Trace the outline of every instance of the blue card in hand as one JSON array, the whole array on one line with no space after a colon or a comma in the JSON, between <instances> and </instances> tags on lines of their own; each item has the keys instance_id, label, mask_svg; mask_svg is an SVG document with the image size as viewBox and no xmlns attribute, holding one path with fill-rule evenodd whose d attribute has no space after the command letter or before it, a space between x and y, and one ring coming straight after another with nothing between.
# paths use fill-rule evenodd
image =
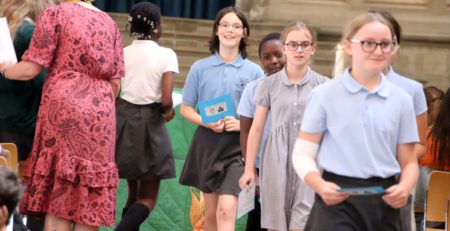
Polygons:
<instances>
[{"instance_id":1,"label":"blue card in hand","mask_svg":"<svg viewBox=\"0 0 450 231\"><path fill-rule=\"evenodd\" d=\"M348 188L344 188L338 189L339 192L343 192L348 194L352 196L361 196L370 195L383 194L384 192L384 191L383 187L379 186L375 186L371 187L360 187Z\"/></svg>"},{"instance_id":2,"label":"blue card in hand","mask_svg":"<svg viewBox=\"0 0 450 231\"><path fill-rule=\"evenodd\" d=\"M204 124L205 124L217 121L225 117L226 116L234 116L235 112L233 101L230 95L228 94L217 98L205 101L199 102L198 105L198 109L200 113L203 125Z\"/></svg>"}]
</instances>

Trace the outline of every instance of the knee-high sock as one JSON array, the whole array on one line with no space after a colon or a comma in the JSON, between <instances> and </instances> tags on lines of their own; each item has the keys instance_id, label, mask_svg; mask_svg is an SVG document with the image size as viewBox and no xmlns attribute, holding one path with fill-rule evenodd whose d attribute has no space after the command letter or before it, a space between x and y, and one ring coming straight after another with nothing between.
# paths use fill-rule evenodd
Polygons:
<instances>
[{"instance_id":1,"label":"knee-high sock","mask_svg":"<svg viewBox=\"0 0 450 231\"><path fill-rule=\"evenodd\" d=\"M139 230L139 227L142 222L147 218L150 212L150 210L144 205L140 203L136 203L131 206L128 209L123 217L122 221L120 222L116 228L116 231Z\"/></svg>"}]
</instances>

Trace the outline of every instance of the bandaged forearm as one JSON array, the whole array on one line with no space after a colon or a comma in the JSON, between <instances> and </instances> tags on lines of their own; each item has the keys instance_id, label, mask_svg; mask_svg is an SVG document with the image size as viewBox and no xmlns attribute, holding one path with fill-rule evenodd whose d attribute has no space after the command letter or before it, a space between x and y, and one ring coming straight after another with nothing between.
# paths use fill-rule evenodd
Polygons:
<instances>
[{"instance_id":1,"label":"bandaged forearm","mask_svg":"<svg viewBox=\"0 0 450 231\"><path fill-rule=\"evenodd\" d=\"M294 148L292 156L293 167L303 182L305 182L305 177L308 173L313 172L319 172L316 162L316 156L318 151L319 145L315 143L301 139L297 139Z\"/></svg>"}]
</instances>

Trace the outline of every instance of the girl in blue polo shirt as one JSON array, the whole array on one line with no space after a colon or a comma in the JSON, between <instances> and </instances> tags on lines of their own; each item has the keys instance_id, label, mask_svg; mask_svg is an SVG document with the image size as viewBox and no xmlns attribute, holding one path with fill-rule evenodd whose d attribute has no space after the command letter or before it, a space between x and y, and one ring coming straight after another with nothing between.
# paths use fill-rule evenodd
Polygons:
<instances>
[{"instance_id":1,"label":"girl in blue polo shirt","mask_svg":"<svg viewBox=\"0 0 450 231\"><path fill-rule=\"evenodd\" d=\"M237 114L223 118L215 122L204 124L199 114L195 108L199 102L210 100L227 94L231 95L235 108L237 108L242 92L247 84L251 81L264 76L262 69L256 64L246 59L246 50L247 42L250 31L249 25L243 12L233 7L228 7L219 11L214 22L212 33L209 43L209 50L214 55L194 62L188 74L183 93L183 99L180 111L182 116L192 123L199 125L194 135L180 178L181 184L195 187L202 191L205 199L205 230L215 230L219 227L223 230L234 230L237 204L237 196L240 191L238 180L243 171L243 165L239 139L240 124Z\"/></svg>"},{"instance_id":2,"label":"girl in blue polo shirt","mask_svg":"<svg viewBox=\"0 0 450 231\"><path fill-rule=\"evenodd\" d=\"M382 71L389 61L389 57L395 46L395 37L391 26L380 14L366 13L355 18L348 24L343 34L342 43L347 54L351 56L352 66L341 76L313 90L310 96L293 154L294 167L299 175L316 193L315 201L305 229L317 231L328 230L369 230L400 230L400 220L399 209L405 205L409 194L416 183L418 175L418 165L413 150L418 137L414 111L410 97L406 93L383 77ZM380 186L385 189L383 193L363 196L351 196L339 189L371 186ZM323 175L319 173L318 166L323 170Z\"/></svg>"}]
</instances>

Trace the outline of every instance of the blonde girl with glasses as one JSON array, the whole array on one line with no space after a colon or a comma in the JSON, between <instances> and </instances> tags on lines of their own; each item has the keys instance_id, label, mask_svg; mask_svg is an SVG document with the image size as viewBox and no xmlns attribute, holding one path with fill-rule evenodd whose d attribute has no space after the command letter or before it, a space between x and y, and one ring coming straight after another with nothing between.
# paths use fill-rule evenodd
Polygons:
<instances>
[{"instance_id":1,"label":"blonde girl with glasses","mask_svg":"<svg viewBox=\"0 0 450 231\"><path fill-rule=\"evenodd\" d=\"M413 152L414 144L419 141L412 102L408 94L383 77L382 71L389 62L395 38L392 26L379 14L367 13L354 18L346 27L343 34L342 43L347 54L351 56L352 65L343 75L313 90L308 100L308 106L305 111L300 133L294 148L293 159L295 169L303 181L316 192L315 202L306 226L305 230L324 231L365 230L369 231L382 230L400 230L400 208L406 205L408 196L416 183L418 175L417 159ZM344 190L359 188L376 187L369 190L360 190L364 195L352 195ZM322 175L318 169L323 169Z\"/></svg>"},{"instance_id":2,"label":"blonde girl with glasses","mask_svg":"<svg viewBox=\"0 0 450 231\"><path fill-rule=\"evenodd\" d=\"M308 95L313 88L325 82L327 78L313 71L309 66L310 60L316 49L312 29L304 23L297 21L287 26L283 31L281 37L282 51L286 56L286 66L280 71L265 79L256 90L255 99L256 110L247 143L247 147L245 171L239 181L241 188L249 188L255 181L256 176L254 164L266 121L270 111L270 129L266 146L261 158L260 175L261 209L261 228L283 231L290 230L303 230L313 202L313 191L304 184L296 174L293 168L291 155L295 139L299 131Z\"/></svg>"},{"instance_id":3,"label":"blonde girl with glasses","mask_svg":"<svg viewBox=\"0 0 450 231\"><path fill-rule=\"evenodd\" d=\"M264 76L262 69L256 64L246 58L246 50L248 37L250 33L249 25L243 12L233 7L228 7L219 11L214 22L209 44L211 56L197 61L193 64L188 74L183 93L183 99L180 111L181 115L192 123L199 125L194 135L180 178L181 184L195 187L202 191L205 199L205 230L234 230L236 216L237 198L240 191L238 182L244 168L239 140L240 123L238 115L229 116L211 123L203 123L199 114L195 108L199 102L213 99L228 94L232 97L234 108L238 106L242 93L247 83Z\"/></svg>"}]
</instances>

